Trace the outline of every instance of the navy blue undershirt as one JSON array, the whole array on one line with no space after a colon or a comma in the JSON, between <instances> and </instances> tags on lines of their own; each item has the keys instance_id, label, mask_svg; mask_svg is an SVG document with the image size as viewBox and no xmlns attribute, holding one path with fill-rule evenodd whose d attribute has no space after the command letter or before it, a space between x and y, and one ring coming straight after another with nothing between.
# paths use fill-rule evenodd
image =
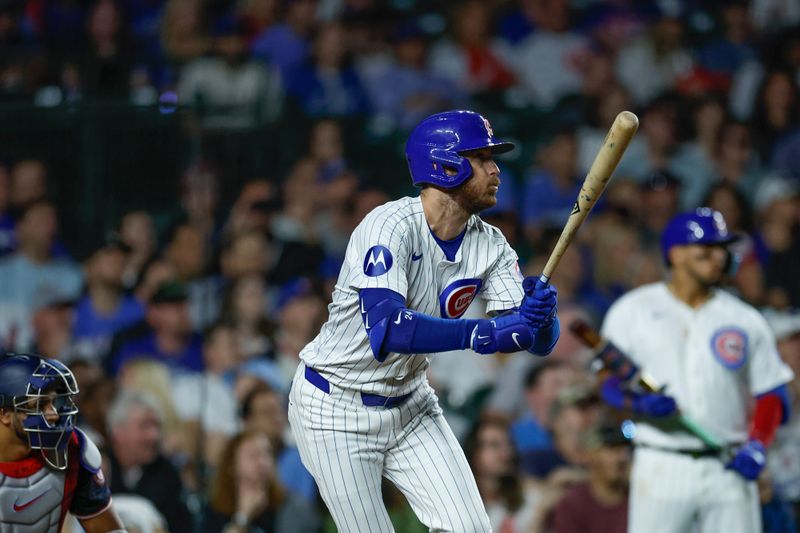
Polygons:
<instances>
[{"instance_id":1,"label":"navy blue undershirt","mask_svg":"<svg viewBox=\"0 0 800 533\"><path fill-rule=\"evenodd\" d=\"M456 237L450 240L443 240L437 237L432 230L429 229L433 237L449 261L454 261L458 250L463 240L466 230L466 225L464 230Z\"/></svg>"}]
</instances>

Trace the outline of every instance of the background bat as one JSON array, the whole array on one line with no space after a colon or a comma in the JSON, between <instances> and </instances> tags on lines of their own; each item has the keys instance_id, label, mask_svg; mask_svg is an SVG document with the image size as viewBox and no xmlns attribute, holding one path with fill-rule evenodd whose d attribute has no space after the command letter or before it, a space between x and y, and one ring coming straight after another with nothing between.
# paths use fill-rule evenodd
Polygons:
<instances>
[{"instance_id":1,"label":"background bat","mask_svg":"<svg viewBox=\"0 0 800 533\"><path fill-rule=\"evenodd\" d=\"M638 128L639 121L634 113L627 111L622 111L616 117L604 140L603 144L597 154L584 181L572 211L553 250L550 255L539 279L544 283L548 283L564 252L572 241L577 231L605 188L621 158Z\"/></svg>"},{"instance_id":2,"label":"background bat","mask_svg":"<svg viewBox=\"0 0 800 533\"><path fill-rule=\"evenodd\" d=\"M659 386L653 377L643 371L618 348L611 342L603 338L590 326L584 321L578 319L572 322L570 326L571 331L587 346L595 350L595 355L591 363L592 370L599 374L604 372L618 377L623 381L646 392L653 392L660 393L664 388ZM695 422L683 414L678 413L677 422L681 428L701 440L705 445L722 453L725 451L725 447L714 437L707 432Z\"/></svg>"}]
</instances>

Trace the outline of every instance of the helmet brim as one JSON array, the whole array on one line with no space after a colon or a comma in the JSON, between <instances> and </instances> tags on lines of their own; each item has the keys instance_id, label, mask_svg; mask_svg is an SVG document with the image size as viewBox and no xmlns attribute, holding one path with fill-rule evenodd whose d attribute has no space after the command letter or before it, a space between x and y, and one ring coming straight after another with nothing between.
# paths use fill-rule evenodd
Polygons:
<instances>
[{"instance_id":1,"label":"helmet brim","mask_svg":"<svg viewBox=\"0 0 800 533\"><path fill-rule=\"evenodd\" d=\"M500 142L492 142L480 145L473 148L468 148L460 150L457 152L459 155L463 155L468 152L489 148L493 154L501 154L506 153L512 151L515 147L514 143L502 141Z\"/></svg>"}]
</instances>

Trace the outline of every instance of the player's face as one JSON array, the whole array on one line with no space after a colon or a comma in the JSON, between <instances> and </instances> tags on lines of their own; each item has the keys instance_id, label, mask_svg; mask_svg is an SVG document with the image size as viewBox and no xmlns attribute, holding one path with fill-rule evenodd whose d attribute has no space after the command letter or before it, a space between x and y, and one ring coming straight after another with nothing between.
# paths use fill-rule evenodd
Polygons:
<instances>
[{"instance_id":1,"label":"player's face","mask_svg":"<svg viewBox=\"0 0 800 533\"><path fill-rule=\"evenodd\" d=\"M693 279L701 285L707 287L717 286L722 280L728 258L726 249L722 246L696 245L686 245L679 248L674 256L673 263L675 269L682 269Z\"/></svg>"},{"instance_id":2,"label":"player's face","mask_svg":"<svg viewBox=\"0 0 800 533\"><path fill-rule=\"evenodd\" d=\"M463 154L471 164L472 170L472 177L466 181L459 191L460 200L465 209L472 214L476 214L495 205L497 201L496 197L500 183L499 175L500 171L493 159L493 154L489 148L467 152Z\"/></svg>"}]
</instances>

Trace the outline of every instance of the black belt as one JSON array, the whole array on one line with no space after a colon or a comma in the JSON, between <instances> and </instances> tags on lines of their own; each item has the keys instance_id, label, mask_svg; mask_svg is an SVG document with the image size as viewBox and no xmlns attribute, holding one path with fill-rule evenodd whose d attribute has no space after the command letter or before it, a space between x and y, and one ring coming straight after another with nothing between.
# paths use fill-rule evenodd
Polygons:
<instances>
[{"instance_id":1,"label":"black belt","mask_svg":"<svg viewBox=\"0 0 800 533\"><path fill-rule=\"evenodd\" d=\"M380 395L361 392L360 395L364 406L372 407L380 407L391 408L399 406L406 402L411 395L410 393L394 397L389 397ZM310 367L306 366L305 371L305 376L306 380L325 393L330 393L330 382L322 376L318 371Z\"/></svg>"},{"instance_id":2,"label":"black belt","mask_svg":"<svg viewBox=\"0 0 800 533\"><path fill-rule=\"evenodd\" d=\"M637 447L639 447L683 455L687 455L693 458L716 457L720 457L722 450L709 447L697 449L685 449L677 448L679 449L655 446L647 444L637 444Z\"/></svg>"}]
</instances>

